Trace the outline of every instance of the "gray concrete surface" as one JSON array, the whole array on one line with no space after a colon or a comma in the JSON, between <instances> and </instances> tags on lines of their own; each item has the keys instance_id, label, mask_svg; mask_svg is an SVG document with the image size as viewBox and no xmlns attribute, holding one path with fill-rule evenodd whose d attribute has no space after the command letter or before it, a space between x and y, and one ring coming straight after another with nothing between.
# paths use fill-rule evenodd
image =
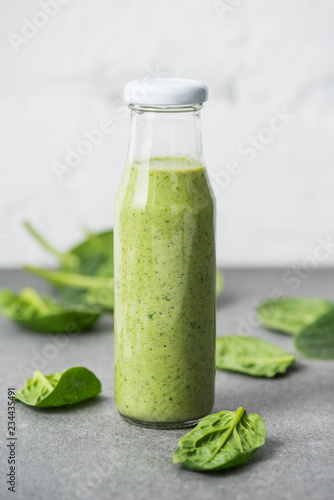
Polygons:
<instances>
[{"instance_id":1,"label":"gray concrete surface","mask_svg":"<svg viewBox=\"0 0 334 500\"><path fill-rule=\"evenodd\" d=\"M220 499L236 500L257 499L307 499L328 500L333 497L334 445L333 436L334 416L334 362L320 362L301 359L288 373L273 380L259 379L237 374L218 371L216 381L216 400L214 411L225 409L234 410L242 404L249 413L257 412L265 419L268 433L266 444L243 466L216 474L194 473L172 463L172 454L185 430L166 431L143 429L129 425L118 415L113 402L113 350L112 317L105 317L94 331L72 337L48 335L26 331L0 317L1 353L0 381L1 385L1 466L0 499L10 498L31 500L49 499L146 500L189 499L193 500ZM287 336L267 331L256 325L252 314L255 301L266 297L275 289L287 294L322 296L334 299L334 270L318 270L299 280L298 286L283 279L283 270L226 270L226 288L218 303L218 335L238 331L247 331L293 351L291 339ZM103 393L96 399L76 406L56 409L34 409L17 402L17 490L15 494L8 492L6 487L7 461L6 438L6 396L8 387L20 388L36 367L49 374L82 364L93 370L102 381ZM18 290L27 285L35 286L40 290L47 290L45 283L19 271L2 271L0 275L0 288L12 287Z\"/></svg>"}]
</instances>

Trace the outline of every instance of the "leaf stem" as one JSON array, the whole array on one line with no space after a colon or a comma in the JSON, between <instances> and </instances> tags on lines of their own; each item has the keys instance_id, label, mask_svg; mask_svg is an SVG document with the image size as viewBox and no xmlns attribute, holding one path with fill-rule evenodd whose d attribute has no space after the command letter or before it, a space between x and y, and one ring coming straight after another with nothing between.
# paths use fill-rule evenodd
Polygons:
<instances>
[{"instance_id":1,"label":"leaf stem","mask_svg":"<svg viewBox=\"0 0 334 500\"><path fill-rule=\"evenodd\" d=\"M73 268L78 266L79 261L76 256L69 253L65 253L61 252L54 247L42 237L42 235L38 233L36 229L27 221L25 221L24 226L28 231L33 238L41 244L41 246L57 257L63 264Z\"/></svg>"},{"instance_id":2,"label":"leaf stem","mask_svg":"<svg viewBox=\"0 0 334 500\"><path fill-rule=\"evenodd\" d=\"M234 416L230 427L226 434L223 435L221 441L219 442L216 451L202 464L204 465L213 459L218 453L224 445L229 438L232 433L235 429L244 415L246 411L243 407L239 407Z\"/></svg>"},{"instance_id":3,"label":"leaf stem","mask_svg":"<svg viewBox=\"0 0 334 500\"><path fill-rule=\"evenodd\" d=\"M112 289L114 282L113 278L98 277L79 274L62 271L47 270L45 269L32 266L24 266L25 270L31 273L46 279L51 282L57 285L66 286L82 289L93 289L108 288Z\"/></svg>"}]
</instances>

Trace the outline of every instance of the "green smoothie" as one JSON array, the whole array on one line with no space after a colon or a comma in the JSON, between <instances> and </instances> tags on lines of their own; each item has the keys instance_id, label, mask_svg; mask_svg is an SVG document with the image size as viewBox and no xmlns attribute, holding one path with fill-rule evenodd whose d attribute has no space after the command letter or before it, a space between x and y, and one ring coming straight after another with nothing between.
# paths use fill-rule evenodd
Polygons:
<instances>
[{"instance_id":1,"label":"green smoothie","mask_svg":"<svg viewBox=\"0 0 334 500\"><path fill-rule=\"evenodd\" d=\"M136 163L126 167L116 199L115 210L115 401L118 411L124 416L137 421L157 423L187 422L201 418L211 411L214 400L215 356L215 276L216 272L214 226L215 212L214 203L205 167L195 161L185 158L154 158L143 164Z\"/></svg>"}]
</instances>

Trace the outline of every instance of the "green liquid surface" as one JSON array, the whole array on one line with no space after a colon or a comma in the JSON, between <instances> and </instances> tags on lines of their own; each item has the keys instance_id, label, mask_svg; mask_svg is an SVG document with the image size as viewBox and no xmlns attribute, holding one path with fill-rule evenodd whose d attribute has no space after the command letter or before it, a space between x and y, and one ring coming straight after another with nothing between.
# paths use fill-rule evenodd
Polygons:
<instances>
[{"instance_id":1,"label":"green liquid surface","mask_svg":"<svg viewBox=\"0 0 334 500\"><path fill-rule=\"evenodd\" d=\"M183 422L203 417L211 411L214 402L215 352L215 277L214 204L205 167L185 158L151 159L149 165L134 164L126 168L116 200L115 211L115 401L118 411L125 416L145 422Z\"/></svg>"}]
</instances>

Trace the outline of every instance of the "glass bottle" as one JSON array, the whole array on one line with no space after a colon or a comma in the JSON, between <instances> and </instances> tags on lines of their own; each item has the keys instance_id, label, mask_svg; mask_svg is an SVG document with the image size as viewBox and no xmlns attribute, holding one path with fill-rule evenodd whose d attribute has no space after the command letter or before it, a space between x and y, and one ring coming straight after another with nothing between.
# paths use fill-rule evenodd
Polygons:
<instances>
[{"instance_id":1,"label":"glass bottle","mask_svg":"<svg viewBox=\"0 0 334 500\"><path fill-rule=\"evenodd\" d=\"M115 260L115 335L114 339L115 357L115 404L120 414L129 422L147 427L172 428L192 426L211 411L214 401L215 363L216 266L215 257L215 203L203 159L200 126L200 112L203 102L207 100L207 87L201 82L193 80L161 79L130 82L125 89L125 96L131 110L131 133L126 164L115 202L114 256Z\"/></svg>"}]
</instances>

